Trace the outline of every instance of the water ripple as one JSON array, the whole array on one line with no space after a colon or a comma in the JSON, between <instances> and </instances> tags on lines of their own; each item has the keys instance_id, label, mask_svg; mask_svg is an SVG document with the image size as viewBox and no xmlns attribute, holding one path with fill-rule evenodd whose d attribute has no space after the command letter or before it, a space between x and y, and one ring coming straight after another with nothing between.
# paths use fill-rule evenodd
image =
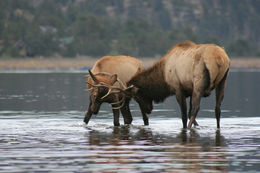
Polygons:
<instances>
[{"instance_id":1,"label":"water ripple","mask_svg":"<svg viewBox=\"0 0 260 173\"><path fill-rule=\"evenodd\" d=\"M181 122L180 118L152 117L150 126L143 126L141 118L134 118L134 125L123 125L119 127L115 127L106 121L109 119L93 118L90 124L86 126L81 120L82 112L75 111L61 112L48 112L46 115L42 112L22 112L23 115L29 115L24 117L14 114L21 114L21 112L10 111L2 111L5 117L11 115L15 117L11 118L4 118L1 114L0 141L0 172L50 172L54 171L63 172L171 172L174 171L180 172L220 172L248 170L258 170L257 166L260 162L260 148L259 144L260 140L260 131L259 118L222 118L221 122L222 128L218 131L215 126L215 120L212 118L202 118L197 121L202 125L190 130L181 129ZM109 121L112 122L111 116Z\"/></svg>"}]
</instances>

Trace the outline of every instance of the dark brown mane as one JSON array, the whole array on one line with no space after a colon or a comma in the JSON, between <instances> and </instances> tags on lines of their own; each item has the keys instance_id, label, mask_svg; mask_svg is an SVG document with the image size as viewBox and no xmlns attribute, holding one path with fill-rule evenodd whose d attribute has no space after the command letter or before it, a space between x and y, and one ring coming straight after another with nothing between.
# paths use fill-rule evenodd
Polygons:
<instances>
[{"instance_id":1,"label":"dark brown mane","mask_svg":"<svg viewBox=\"0 0 260 173\"><path fill-rule=\"evenodd\" d=\"M156 102L160 102L164 101L164 99L170 95L171 95L170 90L168 85L165 81L164 73L163 69L165 64L163 60L161 60L155 64L151 67L141 72L136 74L128 83L128 85L133 85L139 88L144 94L144 96L153 100Z\"/></svg>"}]
</instances>

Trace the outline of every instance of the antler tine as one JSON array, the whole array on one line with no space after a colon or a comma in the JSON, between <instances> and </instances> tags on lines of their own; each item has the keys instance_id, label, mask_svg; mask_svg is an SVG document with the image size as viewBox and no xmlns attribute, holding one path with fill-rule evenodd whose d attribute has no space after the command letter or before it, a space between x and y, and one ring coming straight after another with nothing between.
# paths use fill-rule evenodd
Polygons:
<instances>
[{"instance_id":1,"label":"antler tine","mask_svg":"<svg viewBox=\"0 0 260 173\"><path fill-rule=\"evenodd\" d=\"M109 92L108 90L107 94L106 94L100 99L103 99L109 95L111 94L112 88L109 88Z\"/></svg>"},{"instance_id":2,"label":"antler tine","mask_svg":"<svg viewBox=\"0 0 260 173\"><path fill-rule=\"evenodd\" d=\"M111 86L111 88L118 90L126 94L129 94L125 91L127 90L134 87L133 85L130 86L124 89L122 89L118 87Z\"/></svg>"},{"instance_id":3,"label":"antler tine","mask_svg":"<svg viewBox=\"0 0 260 173\"><path fill-rule=\"evenodd\" d=\"M125 89L127 88L125 84L118 78L117 79L117 80L121 86Z\"/></svg>"},{"instance_id":4,"label":"antler tine","mask_svg":"<svg viewBox=\"0 0 260 173\"><path fill-rule=\"evenodd\" d=\"M97 85L87 82L87 84L91 85L93 87L102 87L100 86L106 87L110 87L110 86L102 82L101 82L98 84Z\"/></svg>"},{"instance_id":5,"label":"antler tine","mask_svg":"<svg viewBox=\"0 0 260 173\"><path fill-rule=\"evenodd\" d=\"M85 91L90 91L94 89L92 86L91 88L85 89Z\"/></svg>"},{"instance_id":6,"label":"antler tine","mask_svg":"<svg viewBox=\"0 0 260 173\"><path fill-rule=\"evenodd\" d=\"M116 94L122 92L120 91L111 91L114 89L118 89L116 88L109 88L109 90L106 95L105 95L100 99L103 99L111 94Z\"/></svg>"},{"instance_id":7,"label":"antler tine","mask_svg":"<svg viewBox=\"0 0 260 173\"><path fill-rule=\"evenodd\" d=\"M112 106L112 109L119 109L123 107L125 103L125 95L123 95L123 97L120 101L112 103L111 104L111 105L121 104L117 107L114 107Z\"/></svg>"},{"instance_id":8,"label":"antler tine","mask_svg":"<svg viewBox=\"0 0 260 173\"><path fill-rule=\"evenodd\" d=\"M125 101L125 96L122 96L124 97L120 100L116 102L111 103L111 105L115 105L121 103Z\"/></svg>"},{"instance_id":9,"label":"antler tine","mask_svg":"<svg viewBox=\"0 0 260 173\"><path fill-rule=\"evenodd\" d=\"M124 89L118 88L120 87L111 86L101 82L102 86L105 86L109 88L109 90L106 95L105 95L100 99L103 99L111 94L123 92L124 94L128 94L125 90L129 89L133 87L133 85L131 85L131 86ZM119 92L113 91L111 90L119 90Z\"/></svg>"},{"instance_id":10,"label":"antler tine","mask_svg":"<svg viewBox=\"0 0 260 173\"><path fill-rule=\"evenodd\" d=\"M112 109L121 109L124 105L125 102L123 102L120 106L116 107L112 107Z\"/></svg>"},{"instance_id":11,"label":"antler tine","mask_svg":"<svg viewBox=\"0 0 260 173\"><path fill-rule=\"evenodd\" d=\"M121 103L121 105L117 107L112 107L112 109L119 109L123 107L125 103L125 100L126 96L127 95L123 94L123 98L119 101L117 102L111 103L111 105L115 105ZM119 90L122 91L127 94L125 91L127 89L133 88L135 86L132 85L128 87L124 90L123 90L120 88L114 88Z\"/></svg>"},{"instance_id":12,"label":"antler tine","mask_svg":"<svg viewBox=\"0 0 260 173\"><path fill-rule=\"evenodd\" d=\"M111 87L113 86L111 86L102 82L98 83L100 84L95 85L88 82L87 83L92 86L92 88L88 90L90 91L91 89L92 91L93 87L105 87L109 88L109 90L106 95L105 95L100 99L103 99L109 95L112 93L110 92L115 93L117 92L112 92L112 89L116 89Z\"/></svg>"}]
</instances>

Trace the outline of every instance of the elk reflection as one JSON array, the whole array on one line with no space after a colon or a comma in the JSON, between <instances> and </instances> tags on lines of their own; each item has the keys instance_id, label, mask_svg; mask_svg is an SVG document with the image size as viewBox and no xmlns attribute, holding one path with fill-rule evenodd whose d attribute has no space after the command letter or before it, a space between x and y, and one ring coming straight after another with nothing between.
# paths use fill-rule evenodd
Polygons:
<instances>
[{"instance_id":1,"label":"elk reflection","mask_svg":"<svg viewBox=\"0 0 260 173\"><path fill-rule=\"evenodd\" d=\"M127 167L128 164L139 164L156 165L163 168L159 170L168 172L177 169L196 172L211 171L227 172L228 161L227 159L225 138L221 135L220 130L216 131L214 136L210 136L200 135L197 129L181 129L179 133L173 134L165 134L159 133L148 127L126 125L128 126L113 127L110 132L102 132L95 130L90 130L88 137L88 142L92 151L96 149L100 152L97 153L97 158L101 158L106 159L107 164L120 163Z\"/></svg>"}]
</instances>

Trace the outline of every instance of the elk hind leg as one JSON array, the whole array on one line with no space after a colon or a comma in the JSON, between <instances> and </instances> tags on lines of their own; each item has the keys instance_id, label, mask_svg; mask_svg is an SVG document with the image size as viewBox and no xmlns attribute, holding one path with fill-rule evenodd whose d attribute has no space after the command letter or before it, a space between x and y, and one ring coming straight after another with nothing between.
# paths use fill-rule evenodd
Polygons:
<instances>
[{"instance_id":1,"label":"elk hind leg","mask_svg":"<svg viewBox=\"0 0 260 173\"><path fill-rule=\"evenodd\" d=\"M190 101L189 110L188 117L190 120L191 116L192 104L192 96L190 96ZM193 124L196 126L200 126L199 125L195 119Z\"/></svg>"},{"instance_id":2,"label":"elk hind leg","mask_svg":"<svg viewBox=\"0 0 260 173\"><path fill-rule=\"evenodd\" d=\"M200 98L201 100L200 92L193 91L192 96L192 101L191 99L192 104L190 116L190 120L188 126L188 128L191 128L192 126L193 123L194 125L196 120L195 119L200 108Z\"/></svg>"},{"instance_id":3,"label":"elk hind leg","mask_svg":"<svg viewBox=\"0 0 260 173\"><path fill-rule=\"evenodd\" d=\"M220 117L221 111L220 107L224 97L224 92L226 83L226 79L228 71L227 71L225 75L218 85L217 84L216 91L216 100L215 115L217 122L217 128L220 128Z\"/></svg>"},{"instance_id":4,"label":"elk hind leg","mask_svg":"<svg viewBox=\"0 0 260 173\"><path fill-rule=\"evenodd\" d=\"M200 103L201 95L202 97L205 93L205 89L206 91L210 86L210 75L209 71L204 63L204 67L203 70L200 71L200 70L196 73L193 85L193 89L191 99L191 104L190 119L188 126L188 128L191 128L192 124L196 124L196 120L195 119L200 108Z\"/></svg>"}]
</instances>

